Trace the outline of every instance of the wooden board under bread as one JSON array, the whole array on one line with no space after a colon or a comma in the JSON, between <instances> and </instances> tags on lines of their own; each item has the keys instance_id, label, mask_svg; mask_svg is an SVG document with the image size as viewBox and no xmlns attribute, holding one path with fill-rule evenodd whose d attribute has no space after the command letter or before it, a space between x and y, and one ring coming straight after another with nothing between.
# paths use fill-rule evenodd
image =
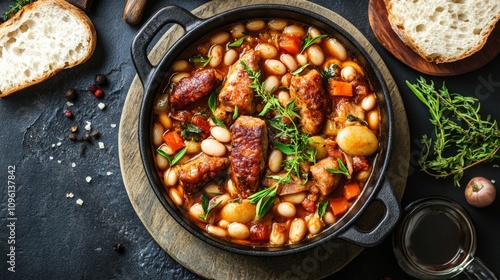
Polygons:
<instances>
[{"instance_id":1,"label":"wooden board under bread","mask_svg":"<svg viewBox=\"0 0 500 280\"><path fill-rule=\"evenodd\" d=\"M369 0L369 6L368 13L370 25L377 39L382 45L386 49L399 60L408 66L422 73L437 76L451 76L463 74L480 68L495 58L500 52L500 21L490 35L487 42L483 48L471 56L455 62L438 64L429 62L424 59L403 43L392 29L388 19L388 15L384 0Z\"/></svg>"},{"instance_id":2,"label":"wooden board under bread","mask_svg":"<svg viewBox=\"0 0 500 280\"><path fill-rule=\"evenodd\" d=\"M139 110L143 94L142 85L136 75L131 85L124 106L120 122L119 139L119 156L123 181L131 203L138 216L156 242L172 257L189 270L205 278L214 279L282 279L298 277L295 273L305 273L309 279L319 279L335 273L357 256L364 249L348 242L335 239L317 247L299 254L287 256L268 258L250 257L227 252L206 244L192 235L180 226L167 212L156 197L147 179L141 160L137 135ZM266 1L253 0L249 1L212 1L194 10L194 14L202 18L236 7L259 3L293 5L313 11L334 21L356 38L372 57L384 76L390 92L394 116L395 133L392 156L387 175L392 182L396 195L401 199L406 183L410 155L409 132L404 106L395 82L381 58L363 35L351 24L337 14L316 4L298 0L278 0ZM183 31L174 27L161 38L149 55L151 61L155 64ZM369 206L357 224L367 228L381 217L383 207L374 204Z\"/></svg>"}]
</instances>

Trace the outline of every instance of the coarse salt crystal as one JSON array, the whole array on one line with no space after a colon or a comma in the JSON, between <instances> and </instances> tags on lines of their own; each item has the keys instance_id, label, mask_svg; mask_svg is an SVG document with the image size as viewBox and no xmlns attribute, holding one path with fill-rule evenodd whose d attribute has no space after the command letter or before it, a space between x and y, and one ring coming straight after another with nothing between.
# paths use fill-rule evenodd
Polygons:
<instances>
[{"instance_id":1,"label":"coarse salt crystal","mask_svg":"<svg viewBox=\"0 0 500 280\"><path fill-rule=\"evenodd\" d=\"M110 126L113 128L117 127L116 126L116 124L111 124Z\"/></svg>"},{"instance_id":2,"label":"coarse salt crystal","mask_svg":"<svg viewBox=\"0 0 500 280\"><path fill-rule=\"evenodd\" d=\"M91 122L87 121L86 120L85 130L90 131L91 129Z\"/></svg>"},{"instance_id":3,"label":"coarse salt crystal","mask_svg":"<svg viewBox=\"0 0 500 280\"><path fill-rule=\"evenodd\" d=\"M60 146L62 145L62 142L59 142L55 145Z\"/></svg>"},{"instance_id":4,"label":"coarse salt crystal","mask_svg":"<svg viewBox=\"0 0 500 280\"><path fill-rule=\"evenodd\" d=\"M500 166L495 164L495 165L492 166L495 168L499 168Z\"/></svg>"},{"instance_id":5,"label":"coarse salt crystal","mask_svg":"<svg viewBox=\"0 0 500 280\"><path fill-rule=\"evenodd\" d=\"M493 179L491 181L494 185L496 181Z\"/></svg>"},{"instance_id":6,"label":"coarse salt crystal","mask_svg":"<svg viewBox=\"0 0 500 280\"><path fill-rule=\"evenodd\" d=\"M57 160L57 161L59 164L63 162L61 160Z\"/></svg>"},{"instance_id":7,"label":"coarse salt crystal","mask_svg":"<svg viewBox=\"0 0 500 280\"><path fill-rule=\"evenodd\" d=\"M105 104L101 102L101 103L98 104L98 108L102 110L107 106Z\"/></svg>"},{"instance_id":8,"label":"coarse salt crystal","mask_svg":"<svg viewBox=\"0 0 500 280\"><path fill-rule=\"evenodd\" d=\"M68 101L67 103L66 101L66 105L70 107L74 105L73 103Z\"/></svg>"},{"instance_id":9,"label":"coarse salt crystal","mask_svg":"<svg viewBox=\"0 0 500 280\"><path fill-rule=\"evenodd\" d=\"M66 198L73 198L74 196L74 194L72 193L66 193Z\"/></svg>"},{"instance_id":10,"label":"coarse salt crystal","mask_svg":"<svg viewBox=\"0 0 500 280\"><path fill-rule=\"evenodd\" d=\"M55 158L51 156L50 155L49 159L52 160Z\"/></svg>"},{"instance_id":11,"label":"coarse salt crystal","mask_svg":"<svg viewBox=\"0 0 500 280\"><path fill-rule=\"evenodd\" d=\"M98 144L100 149L104 149L105 147L103 142L99 142Z\"/></svg>"},{"instance_id":12,"label":"coarse salt crystal","mask_svg":"<svg viewBox=\"0 0 500 280\"><path fill-rule=\"evenodd\" d=\"M93 179L89 176L86 177L86 182L88 183Z\"/></svg>"},{"instance_id":13,"label":"coarse salt crystal","mask_svg":"<svg viewBox=\"0 0 500 280\"><path fill-rule=\"evenodd\" d=\"M76 163L74 162L72 162L71 165L73 168L76 167Z\"/></svg>"},{"instance_id":14,"label":"coarse salt crystal","mask_svg":"<svg viewBox=\"0 0 500 280\"><path fill-rule=\"evenodd\" d=\"M52 143L52 147L55 147L57 145L53 144Z\"/></svg>"},{"instance_id":15,"label":"coarse salt crystal","mask_svg":"<svg viewBox=\"0 0 500 280\"><path fill-rule=\"evenodd\" d=\"M77 198L76 203L81 206L82 204L83 206L83 200L82 199L78 199Z\"/></svg>"},{"instance_id":16,"label":"coarse salt crystal","mask_svg":"<svg viewBox=\"0 0 500 280\"><path fill-rule=\"evenodd\" d=\"M113 173L108 171L106 174L109 176L113 174Z\"/></svg>"}]
</instances>

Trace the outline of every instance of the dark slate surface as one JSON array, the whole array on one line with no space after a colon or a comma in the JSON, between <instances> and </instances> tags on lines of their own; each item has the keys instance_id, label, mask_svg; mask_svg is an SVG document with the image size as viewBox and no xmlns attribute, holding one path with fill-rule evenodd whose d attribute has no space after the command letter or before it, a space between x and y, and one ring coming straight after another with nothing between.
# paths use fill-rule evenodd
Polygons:
<instances>
[{"instance_id":1,"label":"dark slate surface","mask_svg":"<svg viewBox=\"0 0 500 280\"><path fill-rule=\"evenodd\" d=\"M49 80L22 92L0 100L0 186L0 279L197 279L198 277L178 264L155 243L138 218L130 204L121 177L118 156L117 137L121 110L130 84L135 74L129 55L130 42L140 27L127 25L122 18L124 0L95 1L89 15L97 28L98 42L95 53L87 63L60 73ZM350 1L313 1L337 12L353 23L372 43L384 59L398 84L406 106L411 132L412 153L407 187L402 203L403 207L414 200L431 195L440 195L454 199L467 209L475 223L478 239L477 255L499 276L500 246L498 240L500 229L498 200L489 208L477 209L468 206L463 196L463 188L455 188L449 180L435 180L418 171L417 160L420 151L418 140L423 133L431 134L431 127L427 122L428 114L404 85L404 80L414 81L421 74L408 68L388 54L376 41L367 21L367 1L360 1L355 5ZM432 77L439 85L444 79L451 90L479 98L484 112L500 120L500 74L498 69L499 57L478 71L456 77L442 78ZM337 279L409 279L397 266L390 244L390 239L375 247L367 249L343 270L333 276ZM91 129L100 131L101 137L90 142L71 142L67 137L70 127L76 124L79 128L78 135L82 135L87 121L91 123ZM164 5L175 4L191 10L207 1L165 1L148 1L145 18ZM105 95L100 101L87 92L97 72L108 75L109 84L104 87ZM499 181L499 168L492 166L498 162L485 164L466 173L463 183L477 174ZM76 89L79 95L73 106L68 107L64 92L68 88ZM8 185L15 185L15 209L9 217L8 193ZM9 243L15 240L15 273L8 270L11 252ZM69 108L76 116L71 121L64 116L64 110ZM4 12L12 1L0 1L0 10ZM124 251L113 250L117 244L123 244ZM102 101L107 107L102 111L96 106ZM78 198L84 201L82 207L75 203ZM98 142L104 142L105 149L99 149ZM307 278L307 274L295 274L299 278ZM74 193L74 198L67 198L66 193ZM87 175L93 179L86 183Z\"/></svg>"}]
</instances>

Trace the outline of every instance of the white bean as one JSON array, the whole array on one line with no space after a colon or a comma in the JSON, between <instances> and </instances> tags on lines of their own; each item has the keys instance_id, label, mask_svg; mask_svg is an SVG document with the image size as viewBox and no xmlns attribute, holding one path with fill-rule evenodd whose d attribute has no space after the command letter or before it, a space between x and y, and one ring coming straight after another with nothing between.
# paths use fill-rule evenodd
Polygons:
<instances>
[{"instance_id":1,"label":"white bean","mask_svg":"<svg viewBox=\"0 0 500 280\"><path fill-rule=\"evenodd\" d=\"M163 170L162 171L168 168L169 167L169 163L168 160L164 157L157 153L156 156L156 164L159 170Z\"/></svg>"},{"instance_id":2,"label":"white bean","mask_svg":"<svg viewBox=\"0 0 500 280\"><path fill-rule=\"evenodd\" d=\"M220 214L222 218L230 222L237 222L245 224L253 220L255 216L256 210L256 206L245 199L238 203L239 202L228 203L221 209Z\"/></svg>"},{"instance_id":3,"label":"white bean","mask_svg":"<svg viewBox=\"0 0 500 280\"><path fill-rule=\"evenodd\" d=\"M286 218L290 218L295 216L296 212L296 208L295 207L292 203L288 202L282 202L280 203L279 203L276 209L277 213L282 216Z\"/></svg>"},{"instance_id":4,"label":"white bean","mask_svg":"<svg viewBox=\"0 0 500 280\"><path fill-rule=\"evenodd\" d=\"M363 98L363 99L361 103L361 107L366 111L369 111L373 109L376 105L376 99L374 94L370 94Z\"/></svg>"},{"instance_id":5,"label":"white bean","mask_svg":"<svg viewBox=\"0 0 500 280\"><path fill-rule=\"evenodd\" d=\"M308 230L310 234L314 235L319 233L323 228L324 226L323 222L319 216L318 214L311 214L306 217L307 225Z\"/></svg>"},{"instance_id":6,"label":"white bean","mask_svg":"<svg viewBox=\"0 0 500 280\"><path fill-rule=\"evenodd\" d=\"M280 81L277 76L271 75L267 77L265 81L265 90L271 93L275 92L279 87L280 85Z\"/></svg>"},{"instance_id":7,"label":"white bean","mask_svg":"<svg viewBox=\"0 0 500 280\"><path fill-rule=\"evenodd\" d=\"M208 233L221 238L225 238L227 235L227 231L224 229L220 227L208 224L206 227L206 229Z\"/></svg>"},{"instance_id":8,"label":"white bean","mask_svg":"<svg viewBox=\"0 0 500 280\"><path fill-rule=\"evenodd\" d=\"M189 214L191 217L192 218L201 222L205 222L201 217L203 217L205 213L204 212L202 205L200 203L196 203L192 205L189 210Z\"/></svg>"},{"instance_id":9,"label":"white bean","mask_svg":"<svg viewBox=\"0 0 500 280\"><path fill-rule=\"evenodd\" d=\"M318 29L314 27L310 27L308 30L308 33L311 39L313 39L321 35L321 31ZM318 40L314 43L321 43L322 39Z\"/></svg>"},{"instance_id":10,"label":"white bean","mask_svg":"<svg viewBox=\"0 0 500 280\"><path fill-rule=\"evenodd\" d=\"M242 24L238 24L233 26L232 25L230 32L233 38L239 39L240 38L245 36L244 34L245 30L245 26Z\"/></svg>"},{"instance_id":11,"label":"white bean","mask_svg":"<svg viewBox=\"0 0 500 280\"><path fill-rule=\"evenodd\" d=\"M297 54L296 57L297 63L302 66L307 64L308 62L307 56L304 54Z\"/></svg>"},{"instance_id":12,"label":"white bean","mask_svg":"<svg viewBox=\"0 0 500 280\"><path fill-rule=\"evenodd\" d=\"M335 217L331 211L327 211L323 216L323 222L324 220L325 224L330 225L334 224L336 222L336 218Z\"/></svg>"},{"instance_id":13,"label":"white bean","mask_svg":"<svg viewBox=\"0 0 500 280\"><path fill-rule=\"evenodd\" d=\"M215 139L209 138L210 139L206 139L201 142L201 150L206 154L212 156L220 157L225 155L226 151L226 147L221 143Z\"/></svg>"},{"instance_id":14,"label":"white bean","mask_svg":"<svg viewBox=\"0 0 500 280\"><path fill-rule=\"evenodd\" d=\"M276 245L284 245L287 240L287 230L285 225L280 223L273 223L271 232L270 237L270 243Z\"/></svg>"},{"instance_id":15,"label":"white bean","mask_svg":"<svg viewBox=\"0 0 500 280\"><path fill-rule=\"evenodd\" d=\"M354 80L356 78L357 74L356 70L354 67L350 66L345 66L347 67L342 68L341 73L341 77L348 82L350 82Z\"/></svg>"},{"instance_id":16,"label":"white bean","mask_svg":"<svg viewBox=\"0 0 500 280\"><path fill-rule=\"evenodd\" d=\"M228 194L221 194L223 195L219 195L211 199L211 200L209 203L209 205L217 205L216 209L217 208L221 208L228 204L228 203L231 198Z\"/></svg>"},{"instance_id":17,"label":"white bean","mask_svg":"<svg viewBox=\"0 0 500 280\"><path fill-rule=\"evenodd\" d=\"M219 226L222 228L227 229L228 225L229 227L230 222L222 219L222 221L221 219L218 223L218 227Z\"/></svg>"},{"instance_id":18,"label":"white bean","mask_svg":"<svg viewBox=\"0 0 500 280\"><path fill-rule=\"evenodd\" d=\"M159 123L154 123L153 128L152 139L153 137L153 143L156 147L160 146L163 142L163 138L164 130L163 126Z\"/></svg>"},{"instance_id":19,"label":"white bean","mask_svg":"<svg viewBox=\"0 0 500 280\"><path fill-rule=\"evenodd\" d=\"M289 87L291 80L292 76L291 73L286 73L286 74L282 76L281 83L283 87Z\"/></svg>"},{"instance_id":20,"label":"white bean","mask_svg":"<svg viewBox=\"0 0 500 280\"><path fill-rule=\"evenodd\" d=\"M266 24L264 20L256 19L252 20L248 21L245 26L249 31L254 32L258 31L264 28L265 28Z\"/></svg>"},{"instance_id":21,"label":"white bean","mask_svg":"<svg viewBox=\"0 0 500 280\"><path fill-rule=\"evenodd\" d=\"M343 151L349 155L354 156L369 156L373 154L377 151L378 147L378 140L374 132L365 126L357 125L352 126L347 126L339 130L336 137L336 141L338 145Z\"/></svg>"},{"instance_id":22,"label":"white bean","mask_svg":"<svg viewBox=\"0 0 500 280\"><path fill-rule=\"evenodd\" d=\"M283 158L283 154L280 150L276 149L274 149L269 156L268 162L268 166L271 171L276 173L280 171L281 171L282 167Z\"/></svg>"},{"instance_id":23,"label":"white bean","mask_svg":"<svg viewBox=\"0 0 500 280\"><path fill-rule=\"evenodd\" d=\"M246 239L250 236L250 232L248 227L245 224L234 222L230 224L229 225L227 228L228 233L230 237L237 239Z\"/></svg>"},{"instance_id":24,"label":"white bean","mask_svg":"<svg viewBox=\"0 0 500 280\"><path fill-rule=\"evenodd\" d=\"M187 70L189 67L189 62L185 60L178 60L174 62L172 66L172 70L175 72L187 71Z\"/></svg>"},{"instance_id":25,"label":"white bean","mask_svg":"<svg viewBox=\"0 0 500 280\"><path fill-rule=\"evenodd\" d=\"M282 200L288 202L295 204L300 204L303 202L306 197L306 193L304 192L298 192L300 193L290 194L282 196Z\"/></svg>"},{"instance_id":26,"label":"white bean","mask_svg":"<svg viewBox=\"0 0 500 280\"><path fill-rule=\"evenodd\" d=\"M298 67L297 63L292 55L288 54L283 54L280 56L280 60L291 72L295 71Z\"/></svg>"},{"instance_id":27,"label":"white bean","mask_svg":"<svg viewBox=\"0 0 500 280\"><path fill-rule=\"evenodd\" d=\"M181 72L174 74L171 78L171 82L175 84L176 83L177 83L182 79L186 77L189 77L190 75L189 73L185 72Z\"/></svg>"},{"instance_id":28,"label":"white bean","mask_svg":"<svg viewBox=\"0 0 500 280\"><path fill-rule=\"evenodd\" d=\"M227 51L224 56L224 65L229 66L233 64L238 58L238 54L236 50L232 49L231 49Z\"/></svg>"},{"instance_id":29,"label":"white bean","mask_svg":"<svg viewBox=\"0 0 500 280\"><path fill-rule=\"evenodd\" d=\"M181 206L183 204L184 200L184 199L182 195L178 190L174 188L170 188L169 191L169 195L172 200L177 206Z\"/></svg>"},{"instance_id":30,"label":"white bean","mask_svg":"<svg viewBox=\"0 0 500 280\"><path fill-rule=\"evenodd\" d=\"M262 59L269 59L274 58L277 56L278 52L276 48L272 45L268 43L261 43L263 44L258 44L255 48L255 50L259 52Z\"/></svg>"},{"instance_id":31,"label":"white bean","mask_svg":"<svg viewBox=\"0 0 500 280\"><path fill-rule=\"evenodd\" d=\"M330 53L331 54L341 60L341 61L346 59L347 57L347 52L344 46L337 40L333 38L329 38L326 42L326 48Z\"/></svg>"},{"instance_id":32,"label":"white bean","mask_svg":"<svg viewBox=\"0 0 500 280\"><path fill-rule=\"evenodd\" d=\"M284 90L281 90L278 94L278 101L285 107L291 100L291 98L289 92Z\"/></svg>"},{"instance_id":33,"label":"white bean","mask_svg":"<svg viewBox=\"0 0 500 280\"><path fill-rule=\"evenodd\" d=\"M318 45L312 45L306 49L307 57L308 55L309 60L313 65L318 66L322 65L325 59L324 54L320 46Z\"/></svg>"},{"instance_id":34,"label":"white bean","mask_svg":"<svg viewBox=\"0 0 500 280\"><path fill-rule=\"evenodd\" d=\"M279 19L275 19L268 22L268 24L269 28L274 30L279 31L283 30L287 25L288 24L287 21Z\"/></svg>"},{"instance_id":35,"label":"white bean","mask_svg":"<svg viewBox=\"0 0 500 280\"><path fill-rule=\"evenodd\" d=\"M215 197L216 195L220 195L221 192L218 185L214 184L210 184L205 187L204 188L204 192L210 197Z\"/></svg>"},{"instance_id":36,"label":"white bean","mask_svg":"<svg viewBox=\"0 0 500 280\"><path fill-rule=\"evenodd\" d=\"M172 169L168 169L164 174L164 181L166 185L171 187L176 185L178 181L178 177L177 173L173 170Z\"/></svg>"},{"instance_id":37,"label":"white bean","mask_svg":"<svg viewBox=\"0 0 500 280\"><path fill-rule=\"evenodd\" d=\"M266 70L271 74L276 75L283 75L287 72L287 68L286 67L281 61L274 59L268 59L270 60L266 60L265 65Z\"/></svg>"},{"instance_id":38,"label":"white bean","mask_svg":"<svg viewBox=\"0 0 500 280\"><path fill-rule=\"evenodd\" d=\"M158 119L159 121L165 129L169 129L172 128L172 121L169 116L165 113L161 113L160 115L159 113Z\"/></svg>"},{"instance_id":39,"label":"white bean","mask_svg":"<svg viewBox=\"0 0 500 280\"><path fill-rule=\"evenodd\" d=\"M223 54L224 50L222 46L220 45L215 45L211 48L210 52L210 56L212 57L209 62L209 65L214 68L216 67L222 62L223 58Z\"/></svg>"},{"instance_id":40,"label":"white bean","mask_svg":"<svg viewBox=\"0 0 500 280\"><path fill-rule=\"evenodd\" d=\"M229 179L226 185L227 190L231 196L235 197L236 196L239 194L239 191L236 186L232 180L233 179Z\"/></svg>"},{"instance_id":41,"label":"white bean","mask_svg":"<svg viewBox=\"0 0 500 280\"><path fill-rule=\"evenodd\" d=\"M303 38L304 37L306 33L303 28L297 25L289 25L284 28L283 33L288 35L295 36L301 38Z\"/></svg>"},{"instance_id":42,"label":"white bean","mask_svg":"<svg viewBox=\"0 0 500 280\"><path fill-rule=\"evenodd\" d=\"M228 32L224 31L221 31L215 34L210 37L210 43L213 44L218 44L220 45L225 43L229 41L230 35Z\"/></svg>"},{"instance_id":43,"label":"white bean","mask_svg":"<svg viewBox=\"0 0 500 280\"><path fill-rule=\"evenodd\" d=\"M378 130L380 121L380 115L378 110L376 109L375 109L368 112L366 117L368 124L368 126L371 130L376 131Z\"/></svg>"},{"instance_id":44,"label":"white bean","mask_svg":"<svg viewBox=\"0 0 500 280\"><path fill-rule=\"evenodd\" d=\"M174 155L175 153L175 151L169 146L165 144L163 144L158 148L160 149L168 155Z\"/></svg>"},{"instance_id":45,"label":"white bean","mask_svg":"<svg viewBox=\"0 0 500 280\"><path fill-rule=\"evenodd\" d=\"M299 242L305 237L307 228L306 225L305 221L301 218L295 218L292 222L290 226L289 235L289 240L291 243L295 243Z\"/></svg>"},{"instance_id":46,"label":"white bean","mask_svg":"<svg viewBox=\"0 0 500 280\"><path fill-rule=\"evenodd\" d=\"M210 131L211 135L217 140L223 143L226 143L231 141L231 134L229 130L225 128L217 126L214 126Z\"/></svg>"}]
</instances>

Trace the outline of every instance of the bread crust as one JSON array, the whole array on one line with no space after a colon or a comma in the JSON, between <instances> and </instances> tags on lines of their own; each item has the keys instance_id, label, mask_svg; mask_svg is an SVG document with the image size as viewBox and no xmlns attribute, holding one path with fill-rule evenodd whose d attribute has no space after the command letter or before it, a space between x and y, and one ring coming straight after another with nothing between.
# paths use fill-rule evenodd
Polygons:
<instances>
[{"instance_id":1,"label":"bread crust","mask_svg":"<svg viewBox=\"0 0 500 280\"><path fill-rule=\"evenodd\" d=\"M495 20L488 25L484 27L487 30L481 38L481 40L476 44L474 48L467 50L458 56L443 56L437 53L426 53L418 44L409 33L405 29L403 20L394 12L392 0L384 0L388 14L388 18L392 28L394 31L403 42L403 43L409 47L420 56L426 60L426 61L438 64L439 63L445 63L454 62L463 59L472 55L482 49L486 43L490 34L492 33L497 23L500 19L500 13L497 15Z\"/></svg>"},{"instance_id":2,"label":"bread crust","mask_svg":"<svg viewBox=\"0 0 500 280\"><path fill-rule=\"evenodd\" d=\"M72 61L68 61L61 67L55 68L41 76L37 77L30 81L17 86L0 91L0 98L4 97L21 90L42 82L52 77L59 72L65 69L70 68L83 63L91 57L95 49L97 38L95 27L90 19L83 11L64 0L39 0L37 1L23 7L23 8L7 21L0 25L0 38L20 28L26 14L37 12L37 9L43 5L56 5L72 14L78 21L82 22L85 27L88 46L87 51L80 59Z\"/></svg>"}]
</instances>

